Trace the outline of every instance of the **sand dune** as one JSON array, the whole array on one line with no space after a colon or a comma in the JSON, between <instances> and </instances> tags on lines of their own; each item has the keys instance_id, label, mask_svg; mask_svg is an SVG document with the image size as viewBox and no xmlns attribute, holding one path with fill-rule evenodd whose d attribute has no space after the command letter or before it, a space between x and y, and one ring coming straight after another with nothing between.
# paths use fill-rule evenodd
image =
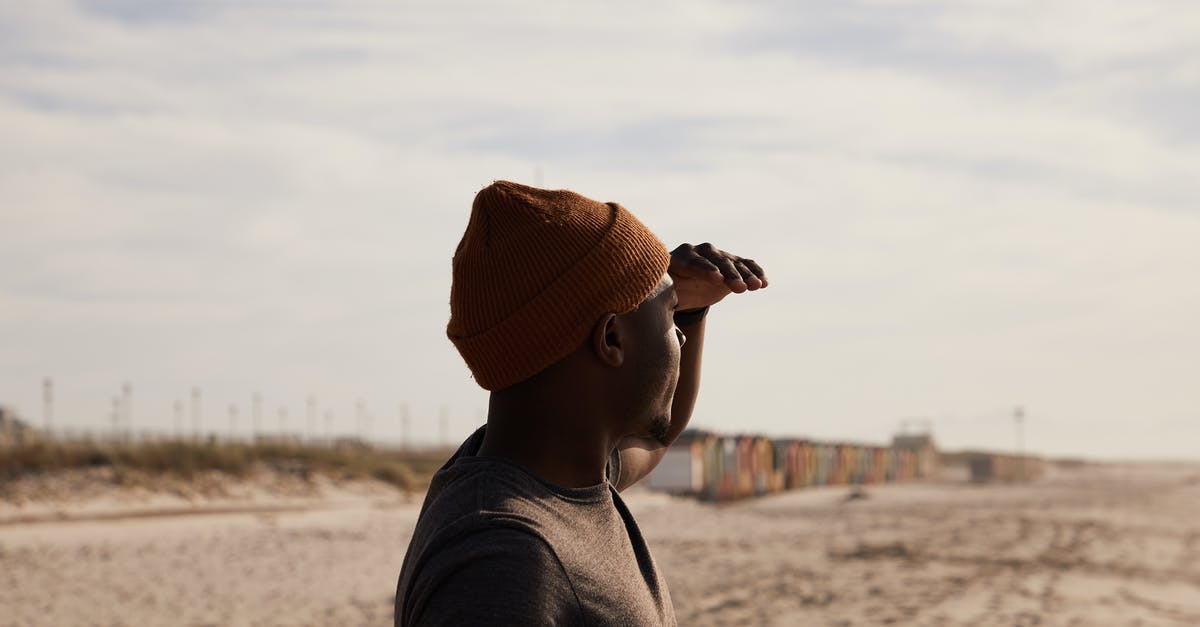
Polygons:
<instances>
[{"instance_id":1,"label":"sand dune","mask_svg":"<svg viewBox=\"0 0 1200 627\"><path fill-rule=\"evenodd\" d=\"M847 500L845 488L824 488L717 507L639 490L627 497L669 582L681 625L1196 625L1200 619L1200 467L1133 465L1060 472L1032 485L982 486L948 483L871 487L866 499ZM329 484L317 495L267 498L253 490L210 502L185 501L163 510L164 501L127 500L105 506L28 504L0 507L0 575L0 625L389 625L394 583L420 503L375 484ZM81 520L17 522L21 510L39 509L61 517L82 516Z\"/></svg>"}]
</instances>

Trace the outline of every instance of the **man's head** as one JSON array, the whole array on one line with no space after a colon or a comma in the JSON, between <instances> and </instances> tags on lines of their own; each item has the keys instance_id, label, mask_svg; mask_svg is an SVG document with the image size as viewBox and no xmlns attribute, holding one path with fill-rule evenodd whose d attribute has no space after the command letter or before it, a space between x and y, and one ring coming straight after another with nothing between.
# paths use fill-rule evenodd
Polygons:
<instances>
[{"instance_id":1,"label":"man's head","mask_svg":"<svg viewBox=\"0 0 1200 627\"><path fill-rule=\"evenodd\" d=\"M446 331L481 386L495 392L527 381L573 355L571 368L587 370L587 384L605 386L629 399L630 419L652 420L646 413L669 414L670 396L664 402L660 397L673 389L678 373L679 343L671 316L674 295L667 269L671 257L660 240L619 204L598 202L566 190L544 190L499 180L477 194L467 228L454 256L450 320Z\"/></svg>"}]
</instances>

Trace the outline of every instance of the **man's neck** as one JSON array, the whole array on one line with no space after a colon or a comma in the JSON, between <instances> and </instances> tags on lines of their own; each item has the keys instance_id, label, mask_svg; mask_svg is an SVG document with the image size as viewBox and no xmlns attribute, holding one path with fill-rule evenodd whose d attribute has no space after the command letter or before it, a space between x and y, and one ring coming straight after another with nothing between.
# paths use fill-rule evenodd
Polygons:
<instances>
[{"instance_id":1,"label":"man's neck","mask_svg":"<svg viewBox=\"0 0 1200 627\"><path fill-rule=\"evenodd\" d=\"M576 398L571 402L557 402L552 398L522 398L518 395L493 394L490 403L487 427L478 455L503 458L518 464L544 480L563 487L576 488L601 484L605 479L605 468L617 439L603 432L604 421L598 416L581 415L580 404Z\"/></svg>"}]
</instances>

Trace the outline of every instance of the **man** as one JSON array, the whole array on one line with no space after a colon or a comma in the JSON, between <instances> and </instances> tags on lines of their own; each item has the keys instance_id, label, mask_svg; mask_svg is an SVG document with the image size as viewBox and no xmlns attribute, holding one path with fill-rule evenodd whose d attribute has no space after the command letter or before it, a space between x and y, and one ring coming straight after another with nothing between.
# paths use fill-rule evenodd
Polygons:
<instances>
[{"instance_id":1,"label":"man","mask_svg":"<svg viewBox=\"0 0 1200 627\"><path fill-rule=\"evenodd\" d=\"M674 625L675 618L667 587L635 522L618 493L649 473L689 422L698 388L707 309L728 295L767 287L767 277L757 263L706 245L683 245L671 252L629 212L616 203L601 203L566 190L544 190L499 180L476 195L468 225L454 256L448 334L480 385L491 392L487 424L471 435L433 478L398 579L395 625Z\"/></svg>"}]
</instances>

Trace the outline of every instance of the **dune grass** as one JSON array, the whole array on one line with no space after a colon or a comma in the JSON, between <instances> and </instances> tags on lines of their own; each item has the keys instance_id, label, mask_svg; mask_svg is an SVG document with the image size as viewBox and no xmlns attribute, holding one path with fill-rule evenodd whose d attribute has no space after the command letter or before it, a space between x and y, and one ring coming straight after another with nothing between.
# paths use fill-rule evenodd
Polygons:
<instances>
[{"instance_id":1,"label":"dune grass","mask_svg":"<svg viewBox=\"0 0 1200 627\"><path fill-rule=\"evenodd\" d=\"M407 491L424 489L433 474L448 458L450 451L406 451L379 449L353 441L345 441L332 445L320 445L291 441L230 442L194 440L170 440L124 443L89 441L60 442L43 440L0 449L0 483L26 476L71 469L110 467L119 475L129 470L152 475L167 475L189 480L200 472L215 471L242 478L263 467L307 478L320 473L335 479L377 479Z\"/></svg>"}]
</instances>

